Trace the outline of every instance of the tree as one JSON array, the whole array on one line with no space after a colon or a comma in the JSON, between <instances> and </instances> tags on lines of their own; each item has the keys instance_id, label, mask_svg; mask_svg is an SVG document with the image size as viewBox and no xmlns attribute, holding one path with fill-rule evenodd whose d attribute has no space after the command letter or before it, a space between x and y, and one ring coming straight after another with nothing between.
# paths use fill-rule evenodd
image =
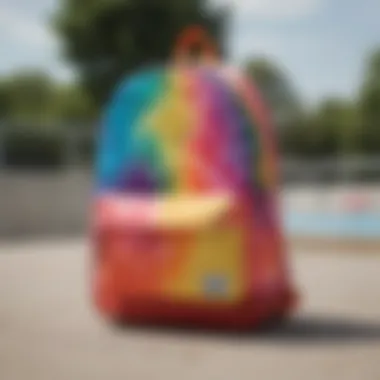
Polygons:
<instances>
[{"instance_id":1,"label":"tree","mask_svg":"<svg viewBox=\"0 0 380 380\"><path fill-rule=\"evenodd\" d=\"M93 124L96 118L97 113L95 105L91 101L91 100L83 90L77 86L72 84L70 85L61 85L56 87L55 104L55 112L56 118L59 123L70 124L77 126L78 123L83 124Z\"/></svg>"},{"instance_id":2,"label":"tree","mask_svg":"<svg viewBox=\"0 0 380 380\"><path fill-rule=\"evenodd\" d=\"M290 156L315 158L332 157L345 154L358 154L361 148L358 136L359 128L358 113L356 105L344 99L336 98L325 98L314 111L310 110L306 113L300 114L294 122L280 131L282 149L285 155Z\"/></svg>"},{"instance_id":3,"label":"tree","mask_svg":"<svg viewBox=\"0 0 380 380\"><path fill-rule=\"evenodd\" d=\"M278 127L284 127L294 123L296 119L300 117L301 109L301 103L296 94L292 85L282 70L274 63L265 58L250 59L245 66L246 73L251 77L258 87L271 110L274 116L275 121Z\"/></svg>"},{"instance_id":4,"label":"tree","mask_svg":"<svg viewBox=\"0 0 380 380\"><path fill-rule=\"evenodd\" d=\"M9 111L9 103L8 88L7 84L5 80L0 80L0 123L1 121L1 120L7 118Z\"/></svg>"},{"instance_id":5,"label":"tree","mask_svg":"<svg viewBox=\"0 0 380 380\"><path fill-rule=\"evenodd\" d=\"M51 122L53 115L52 105L54 100L54 95L55 87L54 83L48 76L41 72L35 71L24 71L13 75L6 80L3 85L3 100L6 104L6 115L8 120L17 124L29 123L44 124Z\"/></svg>"},{"instance_id":6,"label":"tree","mask_svg":"<svg viewBox=\"0 0 380 380\"><path fill-rule=\"evenodd\" d=\"M380 154L380 49L372 54L369 58L366 66L364 78L360 94L359 105L360 109L361 125L360 138L364 149L367 153Z\"/></svg>"},{"instance_id":7,"label":"tree","mask_svg":"<svg viewBox=\"0 0 380 380\"><path fill-rule=\"evenodd\" d=\"M8 122L14 124L31 125L46 125L66 123L91 123L95 120L97 112L95 106L81 88L73 84L68 84L64 85L57 83L43 73L32 71L24 71L15 74L10 77L0 80L0 119L4 119Z\"/></svg>"},{"instance_id":8,"label":"tree","mask_svg":"<svg viewBox=\"0 0 380 380\"><path fill-rule=\"evenodd\" d=\"M336 98L328 98L322 102L315 116L315 128L314 135L319 142L321 154L328 155L354 154L358 152L360 148L358 142L357 135L359 126L358 121L358 117L356 105L344 99Z\"/></svg>"},{"instance_id":9,"label":"tree","mask_svg":"<svg viewBox=\"0 0 380 380\"><path fill-rule=\"evenodd\" d=\"M313 125L313 120L310 114L306 113L302 114L299 114L297 118L290 124L278 131L281 152L283 156L291 158L297 158L314 156L317 154L314 140L311 136Z\"/></svg>"},{"instance_id":10,"label":"tree","mask_svg":"<svg viewBox=\"0 0 380 380\"><path fill-rule=\"evenodd\" d=\"M200 24L207 28L216 39L221 50L223 50L223 33L226 17L225 13L219 10L210 10L204 0L120 0L116 1L104 0L62 0L62 6L56 17L55 23L64 43L66 55L78 70L84 87L98 105L104 104L115 85L122 77L143 65L166 61L170 58L175 40L180 32L190 24Z\"/></svg>"}]
</instances>

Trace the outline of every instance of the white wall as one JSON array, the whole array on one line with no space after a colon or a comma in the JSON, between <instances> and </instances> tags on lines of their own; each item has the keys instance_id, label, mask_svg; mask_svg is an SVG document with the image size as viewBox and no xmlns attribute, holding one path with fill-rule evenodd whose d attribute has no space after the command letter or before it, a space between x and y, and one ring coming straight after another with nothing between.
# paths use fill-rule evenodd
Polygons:
<instances>
[{"instance_id":1,"label":"white wall","mask_svg":"<svg viewBox=\"0 0 380 380\"><path fill-rule=\"evenodd\" d=\"M21 237L34 235L73 234L80 234L86 231L88 225L89 207L91 199L92 181L90 172L85 170L71 169L59 173L31 174L0 171L0 237ZM343 185L331 187L304 187L288 188L283 191L282 200L285 210L308 212L323 211L329 210L349 213L357 211L356 208L373 210L380 213L380 187L348 187Z\"/></svg>"},{"instance_id":2,"label":"white wall","mask_svg":"<svg viewBox=\"0 0 380 380\"><path fill-rule=\"evenodd\" d=\"M376 213L380 216L380 185L374 185L369 186L361 185L343 185L325 186L305 186L289 187L284 190L282 199L285 210L310 213L323 212L329 212L345 214L350 214L362 211L367 211Z\"/></svg>"}]
</instances>

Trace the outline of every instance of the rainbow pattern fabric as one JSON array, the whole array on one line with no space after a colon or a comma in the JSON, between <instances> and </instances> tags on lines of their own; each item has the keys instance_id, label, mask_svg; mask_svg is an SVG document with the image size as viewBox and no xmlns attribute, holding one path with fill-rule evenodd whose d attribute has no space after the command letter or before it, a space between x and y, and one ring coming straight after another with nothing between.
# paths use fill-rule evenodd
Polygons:
<instances>
[{"instance_id":1,"label":"rainbow pattern fabric","mask_svg":"<svg viewBox=\"0 0 380 380\"><path fill-rule=\"evenodd\" d=\"M119 292L126 296L145 299L165 299L198 302L206 300L234 303L248 297L258 287L283 281L284 269L281 262L282 240L277 220L275 196L277 176L275 146L269 120L259 95L253 84L238 71L226 67L190 66L171 66L155 68L138 73L122 83L111 102L106 114L100 144L97 181L97 194L110 218L117 219L111 210L122 209L121 204L126 204L126 215L132 208L131 203L140 205L135 215L145 209L150 221L150 227L156 230L152 239L133 237L125 218L122 238L110 239L103 247L113 264L105 268L117 279ZM182 225L180 218L193 212L192 227L187 231L175 232L177 225ZM159 221L171 216L171 231L160 231ZM219 198L227 194L229 199L227 207Z\"/></svg>"},{"instance_id":2,"label":"rainbow pattern fabric","mask_svg":"<svg viewBox=\"0 0 380 380\"><path fill-rule=\"evenodd\" d=\"M232 70L197 68L179 68L158 68L142 72L128 79L120 87L111 103L105 118L98 169L98 188L100 192L146 193L144 194L224 190L241 191L253 191L273 186L275 178L273 142L258 95L250 83L237 72Z\"/></svg>"}]
</instances>

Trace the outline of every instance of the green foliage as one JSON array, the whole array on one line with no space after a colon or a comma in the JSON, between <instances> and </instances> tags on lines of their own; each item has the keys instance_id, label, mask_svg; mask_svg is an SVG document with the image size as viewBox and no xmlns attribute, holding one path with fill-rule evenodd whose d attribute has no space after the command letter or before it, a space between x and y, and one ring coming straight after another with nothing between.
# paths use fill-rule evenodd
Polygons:
<instances>
[{"instance_id":1,"label":"green foliage","mask_svg":"<svg viewBox=\"0 0 380 380\"><path fill-rule=\"evenodd\" d=\"M5 80L0 80L0 120L6 118L8 114L9 107L9 103L8 90L7 84Z\"/></svg>"},{"instance_id":2,"label":"green foliage","mask_svg":"<svg viewBox=\"0 0 380 380\"><path fill-rule=\"evenodd\" d=\"M85 125L94 123L98 116L98 111L93 103L88 96L84 93L83 89L77 87L73 85L68 85L64 86L57 86L55 97L55 111L56 119L61 123L79 125L83 124Z\"/></svg>"},{"instance_id":3,"label":"green foliage","mask_svg":"<svg viewBox=\"0 0 380 380\"><path fill-rule=\"evenodd\" d=\"M189 24L202 24L211 32L223 53L224 33L227 19L224 11L207 9L206 0L61 0L61 6L56 15L55 24L61 36L67 57L78 69L81 84L58 84L41 71L22 71L0 80L0 119L15 125L6 137L6 160L9 165L21 167L26 166L62 165L67 142L61 131L53 127L57 125L65 126L65 130L95 126L102 105L109 96L115 85L122 77L143 65L166 61L171 57L175 41L179 33ZM304 107L291 79L275 62L261 58L249 60L245 66L246 73L252 77L273 113L280 139L281 149L284 155L303 158L321 158L342 155L380 154L380 48L368 57L363 76L363 80L356 99L326 98L312 109ZM78 140L79 161L89 161L93 159L94 143L91 130ZM32 128L15 128L19 125L36 125Z\"/></svg>"},{"instance_id":4,"label":"green foliage","mask_svg":"<svg viewBox=\"0 0 380 380\"><path fill-rule=\"evenodd\" d=\"M55 82L49 77L43 73L30 71L22 71L0 81L0 119L4 119L9 123L17 125L45 125L66 124L75 123L76 125L93 123L97 117L98 111L87 95L78 86L72 85L62 85Z\"/></svg>"},{"instance_id":5,"label":"green foliage","mask_svg":"<svg viewBox=\"0 0 380 380\"><path fill-rule=\"evenodd\" d=\"M14 123L32 123L45 124L51 122L52 115L51 110L54 94L54 83L48 76L43 73L34 71L25 71L14 75L3 81L0 92L1 101L2 115L10 121Z\"/></svg>"},{"instance_id":6,"label":"green foliage","mask_svg":"<svg viewBox=\"0 0 380 380\"><path fill-rule=\"evenodd\" d=\"M83 92L74 85L63 85L56 83L43 73L27 71L18 73L0 82L0 117L1 127L6 129L1 133L1 143L5 150L4 157L6 166L21 169L45 169L56 168L64 165L67 157L67 147L70 142L68 138L70 133L77 128L82 129L87 126L94 127L97 112L94 106ZM91 143L85 142L78 147L78 162L89 162L92 157L92 150L87 146ZM89 141L93 137L89 134Z\"/></svg>"},{"instance_id":7,"label":"green foliage","mask_svg":"<svg viewBox=\"0 0 380 380\"><path fill-rule=\"evenodd\" d=\"M285 125L291 124L300 114L302 106L301 102L296 93L292 85L284 71L279 68L275 63L265 58L250 59L245 66L245 70L248 76L251 77L254 82L260 90L266 102L274 114L274 118L279 128Z\"/></svg>"},{"instance_id":8,"label":"green foliage","mask_svg":"<svg viewBox=\"0 0 380 380\"><path fill-rule=\"evenodd\" d=\"M166 62L171 56L174 44L178 35L183 29L191 24L200 24L207 28L216 39L222 50L223 30L225 23L225 13L208 8L206 2L201 0L116 0L62 0L60 9L55 17L55 25L64 43L66 55L79 71L84 86L97 105L103 105L117 82L127 74L143 65L159 62Z\"/></svg>"},{"instance_id":9,"label":"green foliage","mask_svg":"<svg viewBox=\"0 0 380 380\"><path fill-rule=\"evenodd\" d=\"M380 50L373 52L368 61L361 90L356 101L336 98L325 98L315 109L306 111L294 93L292 84L284 74L275 64L265 59L258 59L250 60L246 66L247 73L251 76L262 93L273 114L274 114L283 154L287 156L318 158L346 155L380 154Z\"/></svg>"},{"instance_id":10,"label":"green foliage","mask_svg":"<svg viewBox=\"0 0 380 380\"><path fill-rule=\"evenodd\" d=\"M327 147L325 154L328 155L337 155L357 153L360 147L358 146L357 134L359 126L357 115L357 111L354 104L342 99L326 99L320 106L315 117L315 124L318 129L318 135L322 137L321 145Z\"/></svg>"},{"instance_id":11,"label":"green foliage","mask_svg":"<svg viewBox=\"0 0 380 380\"><path fill-rule=\"evenodd\" d=\"M360 128L358 113L356 105L343 99L331 98L323 101L316 110L300 115L290 124L280 130L282 150L286 156L315 158L334 157L341 155L359 154L362 148L358 135Z\"/></svg>"},{"instance_id":12,"label":"green foliage","mask_svg":"<svg viewBox=\"0 0 380 380\"><path fill-rule=\"evenodd\" d=\"M362 146L362 150L371 154L380 153L380 49L374 52L369 58L365 72L365 75L360 94L359 108L361 124L361 129L359 134Z\"/></svg>"}]
</instances>

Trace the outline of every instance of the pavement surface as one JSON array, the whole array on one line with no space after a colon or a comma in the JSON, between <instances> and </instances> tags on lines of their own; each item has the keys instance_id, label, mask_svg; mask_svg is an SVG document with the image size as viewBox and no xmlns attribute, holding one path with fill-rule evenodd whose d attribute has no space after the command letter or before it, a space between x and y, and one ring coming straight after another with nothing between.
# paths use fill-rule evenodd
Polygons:
<instances>
[{"instance_id":1,"label":"pavement surface","mask_svg":"<svg viewBox=\"0 0 380 380\"><path fill-rule=\"evenodd\" d=\"M130 328L117 332L101 321L90 305L87 282L88 248L83 240L55 240L12 243L0 243L0 380L162 380L228 380L237 379L328 380L332 379L357 380L380 380L380 255L349 254L321 251L292 251L292 261L296 280L303 297L301 308L287 324L278 328L242 336L184 330Z\"/></svg>"}]
</instances>

